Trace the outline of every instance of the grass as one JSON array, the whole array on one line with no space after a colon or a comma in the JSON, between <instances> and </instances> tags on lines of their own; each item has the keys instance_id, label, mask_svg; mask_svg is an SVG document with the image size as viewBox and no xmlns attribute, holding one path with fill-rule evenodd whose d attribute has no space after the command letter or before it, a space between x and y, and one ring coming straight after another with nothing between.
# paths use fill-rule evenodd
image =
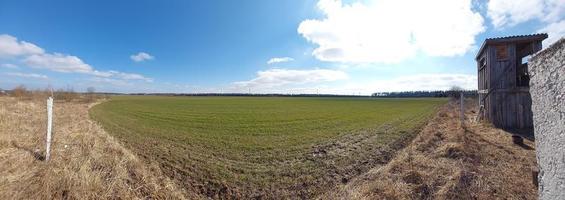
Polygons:
<instances>
[{"instance_id":1,"label":"grass","mask_svg":"<svg viewBox=\"0 0 565 200\"><path fill-rule=\"evenodd\" d=\"M93 107L90 112L91 117L102 124L105 130L116 137L143 160L159 162L162 171L181 186L212 198L237 197L241 198L264 197L288 198L297 197L308 198L326 191L337 184L346 183L352 178L386 161L398 147L399 143L412 135L434 112L438 106L445 103L446 99L423 98L419 99L329 98L247 97L168 97L146 96L118 96L107 102Z\"/></svg>"},{"instance_id":2,"label":"grass","mask_svg":"<svg viewBox=\"0 0 565 200\"><path fill-rule=\"evenodd\" d=\"M437 115L424 126L418 135L388 163L360 176L346 185L338 187L319 197L319 199L473 199L538 199L537 186L533 184L531 169L537 166L533 141L525 140L523 145L515 145L512 141L512 134L496 128L486 123L473 123L474 119L478 111L477 106L477 99L466 99L466 120L465 124L460 123L458 102L453 101L440 108Z\"/></svg>"},{"instance_id":3,"label":"grass","mask_svg":"<svg viewBox=\"0 0 565 200\"><path fill-rule=\"evenodd\" d=\"M53 141L51 147L51 157L49 161L45 162L46 106L45 99L39 99L23 100L19 98L5 97L0 97L0 199L184 199L198 199L193 193L186 193L165 175L161 173L159 165L141 160L128 150L120 145L114 138L105 133L99 125L89 119L88 111L91 104L83 101L77 101L69 102L56 100L54 104L53 135Z\"/></svg>"}]
</instances>

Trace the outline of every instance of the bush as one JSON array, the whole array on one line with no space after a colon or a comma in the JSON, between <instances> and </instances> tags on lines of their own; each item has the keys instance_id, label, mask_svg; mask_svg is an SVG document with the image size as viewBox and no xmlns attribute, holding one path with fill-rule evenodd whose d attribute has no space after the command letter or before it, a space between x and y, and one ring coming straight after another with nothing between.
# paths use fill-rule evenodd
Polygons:
<instances>
[{"instance_id":1,"label":"bush","mask_svg":"<svg viewBox=\"0 0 565 200\"><path fill-rule=\"evenodd\" d=\"M20 85L16 87L10 92L10 94L13 98L14 97L21 99L29 99L30 97L30 93L24 85Z\"/></svg>"},{"instance_id":2,"label":"bush","mask_svg":"<svg viewBox=\"0 0 565 200\"><path fill-rule=\"evenodd\" d=\"M87 88L86 101L89 102L94 102L97 98L98 100L98 96L95 92L95 88L93 87L89 87Z\"/></svg>"},{"instance_id":3,"label":"bush","mask_svg":"<svg viewBox=\"0 0 565 200\"><path fill-rule=\"evenodd\" d=\"M62 100L66 102L70 102L80 97L79 96L72 88L67 88L66 90L62 89L57 90L54 95L56 100Z\"/></svg>"}]
</instances>

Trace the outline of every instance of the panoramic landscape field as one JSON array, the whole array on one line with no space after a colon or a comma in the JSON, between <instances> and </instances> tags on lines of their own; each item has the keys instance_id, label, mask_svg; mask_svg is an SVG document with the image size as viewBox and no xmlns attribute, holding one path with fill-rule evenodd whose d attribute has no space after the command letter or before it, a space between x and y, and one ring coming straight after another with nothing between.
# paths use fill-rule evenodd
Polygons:
<instances>
[{"instance_id":1,"label":"panoramic landscape field","mask_svg":"<svg viewBox=\"0 0 565 200\"><path fill-rule=\"evenodd\" d=\"M158 162L163 172L178 184L194 192L211 197L297 197L308 198L326 191L337 183L346 183L352 178L388 160L394 152L424 124L440 105L446 103L448 99L438 98L398 99L357 98L239 97L172 97L150 96L117 96L92 108L90 112L91 117L102 124L103 128L147 162Z\"/></svg>"}]
</instances>

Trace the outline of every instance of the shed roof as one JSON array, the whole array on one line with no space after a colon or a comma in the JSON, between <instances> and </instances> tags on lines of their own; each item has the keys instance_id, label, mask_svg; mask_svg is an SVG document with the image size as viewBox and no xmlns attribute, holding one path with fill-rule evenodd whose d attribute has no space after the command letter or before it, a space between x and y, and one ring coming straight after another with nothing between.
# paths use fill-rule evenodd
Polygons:
<instances>
[{"instance_id":1,"label":"shed roof","mask_svg":"<svg viewBox=\"0 0 565 200\"><path fill-rule=\"evenodd\" d=\"M510 43L518 43L525 42L538 41L542 41L548 37L548 34L544 33L540 33L536 34L524 35L509 36L501 37L489 38L485 39L485 40L481 46L481 47L476 56L476 60L481 55L487 45L495 44Z\"/></svg>"}]
</instances>

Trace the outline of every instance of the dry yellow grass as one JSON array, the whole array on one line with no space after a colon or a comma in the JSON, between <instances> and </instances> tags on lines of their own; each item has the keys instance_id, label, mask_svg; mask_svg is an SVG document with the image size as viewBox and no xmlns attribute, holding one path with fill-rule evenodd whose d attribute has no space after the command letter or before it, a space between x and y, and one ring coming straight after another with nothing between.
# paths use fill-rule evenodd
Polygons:
<instances>
[{"instance_id":1,"label":"dry yellow grass","mask_svg":"<svg viewBox=\"0 0 565 200\"><path fill-rule=\"evenodd\" d=\"M519 146L512 143L511 134L482 123L473 123L470 119L474 119L476 109L472 107L476 102L468 102L467 123L463 127L458 120L457 107L452 101L438 113L412 142L387 164L376 168L344 185L339 186L335 189L320 197L320 199L537 199L537 190L532 180L531 168L537 165L535 156L534 143L530 141L525 141L525 146Z\"/></svg>"},{"instance_id":2,"label":"dry yellow grass","mask_svg":"<svg viewBox=\"0 0 565 200\"><path fill-rule=\"evenodd\" d=\"M73 102L55 102L54 113L54 127L51 160L47 162L43 161L45 148L46 114L45 101L31 100L24 101L9 97L0 97L0 199L148 199L171 199L198 198L176 186L169 179L162 175L156 163L144 163L102 130L100 126L90 120L88 116L88 109L92 104Z\"/></svg>"}]
</instances>

